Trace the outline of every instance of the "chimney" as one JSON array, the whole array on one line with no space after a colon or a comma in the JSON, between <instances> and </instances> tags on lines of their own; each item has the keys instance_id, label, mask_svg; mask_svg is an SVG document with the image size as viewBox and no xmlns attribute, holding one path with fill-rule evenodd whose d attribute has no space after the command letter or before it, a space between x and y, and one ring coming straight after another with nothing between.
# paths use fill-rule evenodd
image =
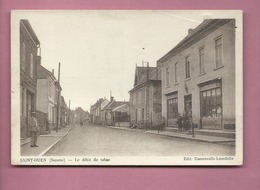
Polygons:
<instances>
[{"instance_id":1,"label":"chimney","mask_svg":"<svg viewBox=\"0 0 260 190\"><path fill-rule=\"evenodd\" d=\"M52 69L52 73L54 76L54 69Z\"/></svg>"},{"instance_id":2,"label":"chimney","mask_svg":"<svg viewBox=\"0 0 260 190\"><path fill-rule=\"evenodd\" d=\"M37 64L37 65L41 65L41 56L37 56L36 60Z\"/></svg>"},{"instance_id":3,"label":"chimney","mask_svg":"<svg viewBox=\"0 0 260 190\"><path fill-rule=\"evenodd\" d=\"M188 36L192 35L194 31L194 29L189 29L188 32Z\"/></svg>"},{"instance_id":4,"label":"chimney","mask_svg":"<svg viewBox=\"0 0 260 190\"><path fill-rule=\"evenodd\" d=\"M112 95L110 98L110 102L111 102L115 99L114 98Z\"/></svg>"},{"instance_id":5,"label":"chimney","mask_svg":"<svg viewBox=\"0 0 260 190\"><path fill-rule=\"evenodd\" d=\"M147 81L149 81L149 62L147 62Z\"/></svg>"}]
</instances>

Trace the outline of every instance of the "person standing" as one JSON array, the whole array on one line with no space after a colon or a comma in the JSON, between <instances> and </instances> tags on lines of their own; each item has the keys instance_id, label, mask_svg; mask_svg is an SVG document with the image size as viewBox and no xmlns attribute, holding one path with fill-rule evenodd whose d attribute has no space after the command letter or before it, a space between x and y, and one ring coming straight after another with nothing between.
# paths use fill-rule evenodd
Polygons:
<instances>
[{"instance_id":1,"label":"person standing","mask_svg":"<svg viewBox=\"0 0 260 190\"><path fill-rule=\"evenodd\" d=\"M179 132L180 131L184 130L183 129L183 119L180 113L178 113L177 122Z\"/></svg>"},{"instance_id":2,"label":"person standing","mask_svg":"<svg viewBox=\"0 0 260 190\"><path fill-rule=\"evenodd\" d=\"M36 112L32 112L31 115L29 122L29 124L31 128L31 147L38 147L37 143L39 132L39 128L38 123L36 117Z\"/></svg>"}]
</instances>

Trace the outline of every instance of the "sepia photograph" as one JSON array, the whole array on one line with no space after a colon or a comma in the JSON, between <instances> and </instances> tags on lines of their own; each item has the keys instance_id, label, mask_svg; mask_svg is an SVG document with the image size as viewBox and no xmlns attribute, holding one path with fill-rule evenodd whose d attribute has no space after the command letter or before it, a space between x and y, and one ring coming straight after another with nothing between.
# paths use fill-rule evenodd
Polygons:
<instances>
[{"instance_id":1,"label":"sepia photograph","mask_svg":"<svg viewBox=\"0 0 260 190\"><path fill-rule=\"evenodd\" d=\"M85 10L12 10L11 15L11 124L11 161L13 165L120 165L135 166L149 165L154 166L171 165L243 165L243 57L242 42L243 30L242 11L226 10Z\"/></svg>"}]
</instances>

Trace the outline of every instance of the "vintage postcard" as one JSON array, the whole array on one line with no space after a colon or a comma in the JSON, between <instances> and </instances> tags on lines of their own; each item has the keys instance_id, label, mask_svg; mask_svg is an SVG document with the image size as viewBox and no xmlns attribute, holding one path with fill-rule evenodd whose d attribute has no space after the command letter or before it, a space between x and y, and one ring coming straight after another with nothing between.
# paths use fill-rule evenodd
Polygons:
<instances>
[{"instance_id":1,"label":"vintage postcard","mask_svg":"<svg viewBox=\"0 0 260 190\"><path fill-rule=\"evenodd\" d=\"M75 10L71 11L27 10L12 10L11 15L11 79L12 101L11 148L13 165L116 165L139 166L146 165L154 166L173 165L243 165L243 85L242 38L243 34L242 11L230 10L221 11L213 10L177 10Z\"/></svg>"}]
</instances>

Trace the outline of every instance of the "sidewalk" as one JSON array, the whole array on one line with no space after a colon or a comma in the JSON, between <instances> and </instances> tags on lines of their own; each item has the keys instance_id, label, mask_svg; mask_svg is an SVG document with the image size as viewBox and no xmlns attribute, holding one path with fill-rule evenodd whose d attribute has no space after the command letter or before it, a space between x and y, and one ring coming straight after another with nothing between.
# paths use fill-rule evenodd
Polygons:
<instances>
[{"instance_id":1,"label":"sidewalk","mask_svg":"<svg viewBox=\"0 0 260 190\"><path fill-rule=\"evenodd\" d=\"M21 156L42 156L56 144L67 135L72 128L72 126L68 126L66 127L62 127L58 132L54 131L52 131L48 134L46 135L40 135L38 138L38 140L37 145L40 147L31 147L30 140L30 138L26 139L25 138L22 142L21 140Z\"/></svg>"},{"instance_id":2,"label":"sidewalk","mask_svg":"<svg viewBox=\"0 0 260 190\"><path fill-rule=\"evenodd\" d=\"M122 127L106 126L111 128L125 130L136 131L143 132L156 135L168 136L169 137L185 139L189 140L205 142L212 143L224 144L229 145L235 145L235 139L226 138L222 137L211 136L205 135L200 135L196 134L193 138L190 132L186 132L180 133L182 132L164 131L160 131L159 134L157 130L156 130L134 129Z\"/></svg>"}]
</instances>

